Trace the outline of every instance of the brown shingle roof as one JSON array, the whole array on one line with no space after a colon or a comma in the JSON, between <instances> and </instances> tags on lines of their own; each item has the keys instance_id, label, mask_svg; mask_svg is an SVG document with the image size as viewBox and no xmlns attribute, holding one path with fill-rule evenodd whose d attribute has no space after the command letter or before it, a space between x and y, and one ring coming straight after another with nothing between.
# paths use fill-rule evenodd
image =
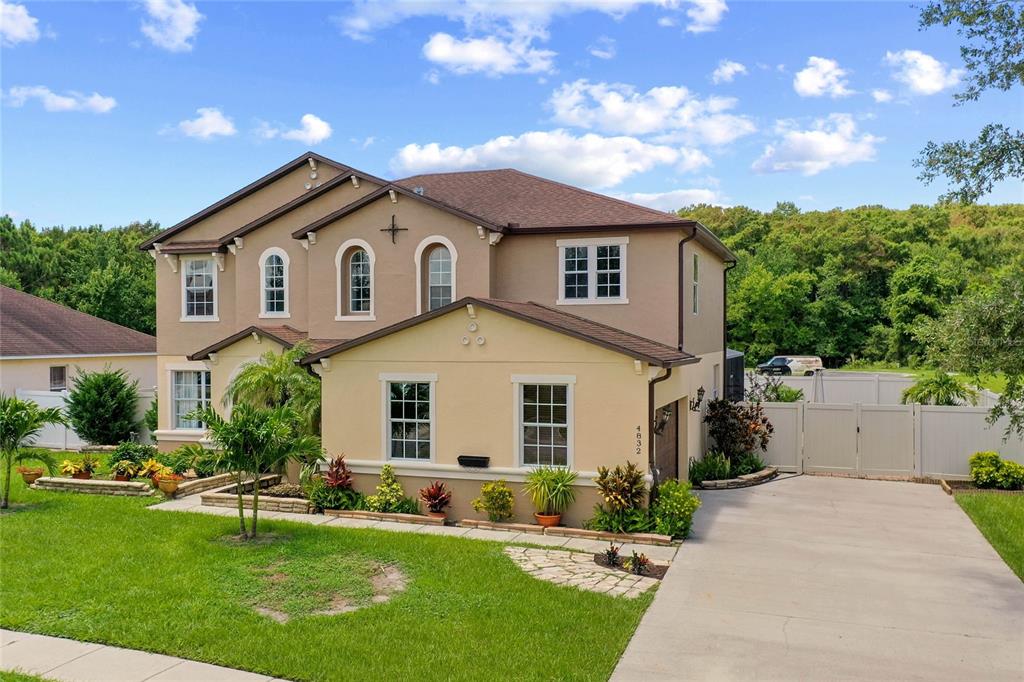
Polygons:
<instances>
[{"instance_id":1,"label":"brown shingle roof","mask_svg":"<svg viewBox=\"0 0 1024 682\"><path fill-rule=\"evenodd\" d=\"M671 214L659 211L512 169L501 169L416 175L394 182L409 189L422 188L424 197L431 198L479 216L494 224L525 231L531 228L623 226L678 223L681 228L694 223Z\"/></svg>"},{"instance_id":2,"label":"brown shingle roof","mask_svg":"<svg viewBox=\"0 0 1024 682\"><path fill-rule=\"evenodd\" d=\"M8 287L0 287L0 357L67 355L147 354L156 353L156 338L151 336Z\"/></svg>"},{"instance_id":3,"label":"brown shingle roof","mask_svg":"<svg viewBox=\"0 0 1024 682\"><path fill-rule=\"evenodd\" d=\"M311 347L310 352L314 353L346 341L339 339L308 339L307 332L296 329L288 325L252 325L188 356L190 360L202 360L207 358L210 354L215 353L255 333L261 336L272 339L286 348L290 348L303 341L308 341Z\"/></svg>"},{"instance_id":4,"label":"brown shingle roof","mask_svg":"<svg viewBox=\"0 0 1024 682\"><path fill-rule=\"evenodd\" d=\"M484 298L466 297L443 307L405 320L349 341L345 341L309 355L302 360L302 364L309 364L443 315L470 304L501 313L623 354L638 360L665 367L694 363L700 361L695 356L667 345L591 320L533 302L526 303Z\"/></svg>"}]
</instances>

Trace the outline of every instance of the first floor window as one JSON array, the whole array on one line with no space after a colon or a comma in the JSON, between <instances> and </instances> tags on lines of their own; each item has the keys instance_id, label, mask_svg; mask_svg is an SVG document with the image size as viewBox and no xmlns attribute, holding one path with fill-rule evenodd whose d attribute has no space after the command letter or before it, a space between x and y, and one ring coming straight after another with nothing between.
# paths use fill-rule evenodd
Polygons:
<instances>
[{"instance_id":1,"label":"first floor window","mask_svg":"<svg viewBox=\"0 0 1024 682\"><path fill-rule=\"evenodd\" d=\"M521 456L523 465L546 466L568 466L569 436L568 396L569 387L564 384L521 384L520 389L521 427Z\"/></svg>"},{"instance_id":2,"label":"first floor window","mask_svg":"<svg viewBox=\"0 0 1024 682\"><path fill-rule=\"evenodd\" d=\"M51 366L49 369L49 375L50 391L62 391L67 389L67 366Z\"/></svg>"},{"instance_id":3,"label":"first floor window","mask_svg":"<svg viewBox=\"0 0 1024 682\"><path fill-rule=\"evenodd\" d=\"M432 425L431 421L432 395L432 386L430 382L400 381L391 381L387 386L388 408L389 457L396 459L431 460Z\"/></svg>"},{"instance_id":4,"label":"first floor window","mask_svg":"<svg viewBox=\"0 0 1024 682\"><path fill-rule=\"evenodd\" d=\"M202 370L172 371L172 424L175 429L196 429L205 428L201 421L193 419L188 419L187 415L196 409L209 407L211 399L210 380L211 372Z\"/></svg>"},{"instance_id":5,"label":"first floor window","mask_svg":"<svg viewBox=\"0 0 1024 682\"><path fill-rule=\"evenodd\" d=\"M215 317L215 286L214 263L212 259L189 259L184 262L183 274L184 282L184 317L189 318Z\"/></svg>"}]
</instances>

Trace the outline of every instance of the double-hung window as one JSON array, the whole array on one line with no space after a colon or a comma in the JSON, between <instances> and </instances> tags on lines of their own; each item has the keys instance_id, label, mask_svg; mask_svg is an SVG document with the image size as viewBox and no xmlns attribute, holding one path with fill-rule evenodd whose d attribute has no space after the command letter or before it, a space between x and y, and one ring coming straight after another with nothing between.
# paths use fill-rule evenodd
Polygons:
<instances>
[{"instance_id":1,"label":"double-hung window","mask_svg":"<svg viewBox=\"0 0 1024 682\"><path fill-rule=\"evenodd\" d=\"M217 315L216 300L216 267L213 258L188 258L183 260L182 273L182 320L215 320Z\"/></svg>"},{"instance_id":2,"label":"double-hung window","mask_svg":"<svg viewBox=\"0 0 1024 682\"><path fill-rule=\"evenodd\" d=\"M61 366L53 366L49 367L49 377L50 391L63 391L67 389L67 368L66 364Z\"/></svg>"},{"instance_id":3,"label":"double-hung window","mask_svg":"<svg viewBox=\"0 0 1024 682\"><path fill-rule=\"evenodd\" d=\"M392 378L384 377L386 421L385 434L387 446L387 458L394 459L429 461L433 458L434 430L434 377L422 377Z\"/></svg>"},{"instance_id":4,"label":"double-hung window","mask_svg":"<svg viewBox=\"0 0 1024 682\"><path fill-rule=\"evenodd\" d=\"M613 238L558 240L559 256L559 304L576 304L627 303L626 288L626 254L629 237Z\"/></svg>"},{"instance_id":5,"label":"double-hung window","mask_svg":"<svg viewBox=\"0 0 1024 682\"><path fill-rule=\"evenodd\" d=\"M204 424L198 420L186 418L188 414L197 409L209 407L211 399L211 372L204 370L177 370L172 372L172 423L174 429L199 429L204 428Z\"/></svg>"},{"instance_id":6,"label":"double-hung window","mask_svg":"<svg viewBox=\"0 0 1024 682\"><path fill-rule=\"evenodd\" d=\"M519 455L522 466L570 466L572 441L572 385L570 381L542 382L543 377L513 379L517 386L518 432Z\"/></svg>"}]
</instances>

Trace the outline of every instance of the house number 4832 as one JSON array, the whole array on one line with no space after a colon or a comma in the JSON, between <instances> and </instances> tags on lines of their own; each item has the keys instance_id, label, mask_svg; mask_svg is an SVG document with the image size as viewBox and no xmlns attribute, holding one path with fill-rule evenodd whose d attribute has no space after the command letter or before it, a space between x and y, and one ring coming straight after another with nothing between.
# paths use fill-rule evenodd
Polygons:
<instances>
[{"instance_id":1,"label":"house number 4832","mask_svg":"<svg viewBox=\"0 0 1024 682\"><path fill-rule=\"evenodd\" d=\"M636 430L635 455L639 457L643 454L643 438L641 426L637 425Z\"/></svg>"}]
</instances>

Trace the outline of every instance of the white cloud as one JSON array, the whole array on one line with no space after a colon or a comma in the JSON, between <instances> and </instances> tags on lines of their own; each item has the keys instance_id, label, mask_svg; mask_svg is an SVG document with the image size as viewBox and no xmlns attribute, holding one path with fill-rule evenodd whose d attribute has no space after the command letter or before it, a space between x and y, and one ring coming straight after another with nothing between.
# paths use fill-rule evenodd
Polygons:
<instances>
[{"instance_id":1,"label":"white cloud","mask_svg":"<svg viewBox=\"0 0 1024 682\"><path fill-rule=\"evenodd\" d=\"M813 56L808 59L807 66L796 74L793 81L794 90L802 97L818 97L826 95L836 98L852 95L854 91L849 89L846 77L849 73L840 67L836 60Z\"/></svg>"},{"instance_id":2,"label":"white cloud","mask_svg":"<svg viewBox=\"0 0 1024 682\"><path fill-rule=\"evenodd\" d=\"M745 75L748 73L747 69L743 64L729 60L721 60L711 76L712 81L717 84L724 82L732 82L737 75Z\"/></svg>"},{"instance_id":3,"label":"white cloud","mask_svg":"<svg viewBox=\"0 0 1024 682\"><path fill-rule=\"evenodd\" d=\"M8 99L11 106L19 107L24 105L29 99L37 99L46 111L53 112L82 111L94 113L106 113L112 110L116 105L116 100L112 97L103 96L95 92L90 95L72 91L62 94L55 93L45 86L17 86L9 88Z\"/></svg>"},{"instance_id":4,"label":"white cloud","mask_svg":"<svg viewBox=\"0 0 1024 682\"><path fill-rule=\"evenodd\" d=\"M690 20L685 30L695 33L701 33L715 30L728 8L724 0L692 0L692 6L685 11Z\"/></svg>"},{"instance_id":5,"label":"white cloud","mask_svg":"<svg viewBox=\"0 0 1024 682\"><path fill-rule=\"evenodd\" d=\"M361 140L357 138L350 138L350 142L364 150L368 148L374 144L377 139L373 136L368 136Z\"/></svg>"},{"instance_id":6,"label":"white cloud","mask_svg":"<svg viewBox=\"0 0 1024 682\"><path fill-rule=\"evenodd\" d=\"M737 99L714 96L701 100L684 87L676 86L654 87L643 93L626 84L592 83L584 78L570 83L565 83L553 92L548 103L554 113L554 119L561 124L613 133L636 135L667 133L666 140L683 141L694 143L725 144L753 132L756 128L751 120L743 116L725 113L736 106Z\"/></svg>"},{"instance_id":7,"label":"white cloud","mask_svg":"<svg viewBox=\"0 0 1024 682\"><path fill-rule=\"evenodd\" d=\"M169 132L175 130L189 137L205 140L209 140L218 137L234 136L237 130L232 120L221 112L219 108L211 107L203 107L196 110L197 118L182 120L172 129L166 129L162 132Z\"/></svg>"},{"instance_id":8,"label":"white cloud","mask_svg":"<svg viewBox=\"0 0 1024 682\"><path fill-rule=\"evenodd\" d=\"M608 36L601 36L587 49L592 56L602 59L611 59L615 57L617 53L616 41Z\"/></svg>"},{"instance_id":9,"label":"white cloud","mask_svg":"<svg viewBox=\"0 0 1024 682\"><path fill-rule=\"evenodd\" d=\"M261 123L256 133L265 139L273 139L278 138L299 141L307 145L314 145L326 140L331 136L333 131L329 123L312 114L307 113L300 118L301 125L298 129L285 130L271 125L265 122Z\"/></svg>"},{"instance_id":10,"label":"white cloud","mask_svg":"<svg viewBox=\"0 0 1024 682\"><path fill-rule=\"evenodd\" d=\"M802 130L792 121L779 121L775 129L779 137L776 143L766 146L762 156L752 164L752 169L757 173L798 172L806 176L812 176L831 168L875 160L876 146L885 139L858 131L856 122L850 114L835 113L824 119L817 119L809 130Z\"/></svg>"},{"instance_id":11,"label":"white cloud","mask_svg":"<svg viewBox=\"0 0 1024 682\"><path fill-rule=\"evenodd\" d=\"M723 205L722 197L716 190L704 188L690 188L688 189L679 189L656 193L639 192L635 193L619 193L611 195L621 199L667 212L674 212L683 207L698 204L706 204Z\"/></svg>"},{"instance_id":12,"label":"white cloud","mask_svg":"<svg viewBox=\"0 0 1024 682\"><path fill-rule=\"evenodd\" d=\"M917 50L904 50L897 52L886 52L885 61L893 70L893 78L907 86L912 93L922 95L932 95L957 84L964 73L964 69L955 69L927 54Z\"/></svg>"},{"instance_id":13,"label":"white cloud","mask_svg":"<svg viewBox=\"0 0 1024 682\"><path fill-rule=\"evenodd\" d=\"M661 166L682 165L686 166L705 165L707 159L699 151L648 143L629 136L607 137L592 133L578 136L564 130L526 132L518 136L502 136L468 147L454 146L442 147L437 143L405 145L390 162L395 174L415 174L427 172L513 167L574 184L596 188L616 186L631 176Z\"/></svg>"},{"instance_id":14,"label":"white cloud","mask_svg":"<svg viewBox=\"0 0 1024 682\"><path fill-rule=\"evenodd\" d=\"M893 99L893 95L887 90L883 89L875 89L871 91L872 97L876 103L884 103L889 102Z\"/></svg>"},{"instance_id":15,"label":"white cloud","mask_svg":"<svg viewBox=\"0 0 1024 682\"><path fill-rule=\"evenodd\" d=\"M673 27L679 24L674 17L668 16L663 16L658 19L658 25L662 27Z\"/></svg>"},{"instance_id":16,"label":"white cloud","mask_svg":"<svg viewBox=\"0 0 1024 682\"><path fill-rule=\"evenodd\" d=\"M38 26L38 20L30 15L26 7L22 5L0 1L0 42L5 46L13 46L19 43L37 41L41 35Z\"/></svg>"},{"instance_id":17,"label":"white cloud","mask_svg":"<svg viewBox=\"0 0 1024 682\"><path fill-rule=\"evenodd\" d=\"M191 51L193 47L192 40L198 32L199 22L205 18L197 9L195 5L178 0L145 0L144 7L151 21L144 21L141 27L143 34L147 36L155 46L174 52L184 52Z\"/></svg>"},{"instance_id":18,"label":"white cloud","mask_svg":"<svg viewBox=\"0 0 1024 682\"><path fill-rule=\"evenodd\" d=\"M457 39L446 33L433 34L423 48L423 54L430 61L458 74L481 73L493 76L515 73L528 73L549 72L553 70L553 58L556 52L532 48L528 40L514 38L507 41L494 37Z\"/></svg>"}]
</instances>

